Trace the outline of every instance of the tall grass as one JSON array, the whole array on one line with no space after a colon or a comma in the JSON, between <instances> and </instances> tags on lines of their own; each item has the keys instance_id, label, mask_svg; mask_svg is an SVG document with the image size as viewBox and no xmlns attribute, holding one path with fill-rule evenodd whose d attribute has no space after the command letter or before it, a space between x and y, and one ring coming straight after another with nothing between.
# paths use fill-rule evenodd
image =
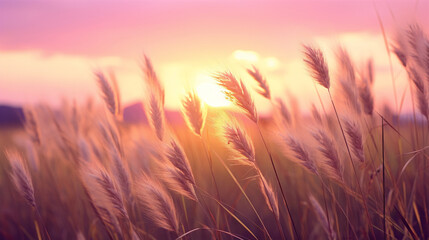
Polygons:
<instances>
[{"instance_id":1,"label":"tall grass","mask_svg":"<svg viewBox=\"0 0 429 240\"><path fill-rule=\"evenodd\" d=\"M427 188L427 150L429 131L428 85L429 81L429 42L421 27L413 24L399 35L389 50L395 54L409 81L414 114L408 120L389 111L389 106L380 109L372 88L375 81L373 60L367 60L363 67L357 67L345 48L335 50L339 75L334 77L322 50L311 45L303 45L303 61L314 80L329 96L328 102L319 102L323 109L317 109L315 104L307 111L312 117L296 112L293 101L275 97L269 86L270 81L256 65L246 69L249 78L258 85L256 92L273 106L273 116L260 116L254 102L251 90L230 71L214 73L213 77L224 90L227 97L240 110L226 119L214 113L224 110L207 107L194 91L187 92L182 101L182 111L185 122L168 121L164 112L165 90L150 59L144 55L142 68L146 90L143 103L149 124L129 124L124 121L117 81L113 73L95 72L103 105L94 105L92 100L80 105L64 102L59 110L43 105L25 106L24 111L26 123L23 129L2 130L0 172L0 238L5 239L287 239L427 239L429 235L429 198Z\"/></svg>"}]
</instances>

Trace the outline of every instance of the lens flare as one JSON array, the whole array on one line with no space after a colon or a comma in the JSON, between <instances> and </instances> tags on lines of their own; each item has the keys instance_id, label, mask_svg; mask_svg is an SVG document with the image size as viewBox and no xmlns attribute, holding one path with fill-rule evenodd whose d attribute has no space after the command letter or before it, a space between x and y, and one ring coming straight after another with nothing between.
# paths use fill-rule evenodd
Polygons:
<instances>
[{"instance_id":1,"label":"lens flare","mask_svg":"<svg viewBox=\"0 0 429 240\"><path fill-rule=\"evenodd\" d=\"M196 88L198 96L207 104L210 106L215 107L223 107L227 106L231 104L231 102L227 100L222 88L214 83L205 82L200 84L196 87Z\"/></svg>"}]
</instances>

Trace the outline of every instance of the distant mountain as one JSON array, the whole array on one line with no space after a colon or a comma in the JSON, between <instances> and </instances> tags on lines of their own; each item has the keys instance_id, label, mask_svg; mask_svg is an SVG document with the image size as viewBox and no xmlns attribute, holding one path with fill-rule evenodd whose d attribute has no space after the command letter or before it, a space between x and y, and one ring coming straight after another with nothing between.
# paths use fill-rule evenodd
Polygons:
<instances>
[{"instance_id":1,"label":"distant mountain","mask_svg":"<svg viewBox=\"0 0 429 240\"><path fill-rule=\"evenodd\" d=\"M12 106L0 105L0 126L23 126L25 119L22 107L16 107ZM140 123L147 124L148 121L145 114L143 104L139 102L126 106L123 110L123 119L125 123L132 123L130 124ZM179 124L184 123L184 119L179 111L169 110L165 110L165 116L168 122L172 124Z\"/></svg>"},{"instance_id":2,"label":"distant mountain","mask_svg":"<svg viewBox=\"0 0 429 240\"><path fill-rule=\"evenodd\" d=\"M22 107L10 106L4 105L0 105L0 127L7 126L23 126L25 119ZM135 103L127 106L123 109L123 119L125 123L135 124L139 123L144 124L149 124L145 113L143 104L140 102ZM172 110L165 110L165 116L168 122L174 125L179 124L183 124L184 120L182 115L180 111ZM407 114L402 114L398 117L393 116L394 122L392 123L397 124L398 122L401 124L405 124L410 123L414 121L414 115L410 113L405 113ZM218 110L221 111L225 111L226 114L235 118L240 121L243 120L243 121L248 119L242 114L237 114L234 112L228 112L228 110ZM416 116L416 120L418 123L425 122L425 119L422 115L418 114ZM266 119L261 116L261 120L268 120Z\"/></svg>"},{"instance_id":3,"label":"distant mountain","mask_svg":"<svg viewBox=\"0 0 429 240\"><path fill-rule=\"evenodd\" d=\"M143 104L140 102L138 102L133 104L129 105L123 109L123 118L124 122L129 123L148 123L148 121L145 113ZM169 110L165 110L165 116L168 122L172 124L179 124L184 123L184 120L180 112L180 111Z\"/></svg>"},{"instance_id":4,"label":"distant mountain","mask_svg":"<svg viewBox=\"0 0 429 240\"><path fill-rule=\"evenodd\" d=\"M123 118L124 122L131 123L148 123L148 121L145 114L142 103L138 102L127 106L123 109Z\"/></svg>"},{"instance_id":5,"label":"distant mountain","mask_svg":"<svg viewBox=\"0 0 429 240\"><path fill-rule=\"evenodd\" d=\"M24 114L22 108L18 107L14 107L10 106L0 105L0 126L23 126L24 120Z\"/></svg>"}]
</instances>

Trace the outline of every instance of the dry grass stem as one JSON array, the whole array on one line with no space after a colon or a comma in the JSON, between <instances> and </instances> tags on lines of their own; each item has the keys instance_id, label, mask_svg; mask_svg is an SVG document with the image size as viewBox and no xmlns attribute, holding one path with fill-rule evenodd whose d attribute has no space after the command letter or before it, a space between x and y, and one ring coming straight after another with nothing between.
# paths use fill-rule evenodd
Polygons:
<instances>
[{"instance_id":1,"label":"dry grass stem","mask_svg":"<svg viewBox=\"0 0 429 240\"><path fill-rule=\"evenodd\" d=\"M201 136L202 132L202 130L204 127L205 120L207 113L204 103L202 103L200 98L197 96L196 92L193 91L188 93L182 101L182 107L183 105L182 111L188 125L188 126L196 135Z\"/></svg>"},{"instance_id":2,"label":"dry grass stem","mask_svg":"<svg viewBox=\"0 0 429 240\"><path fill-rule=\"evenodd\" d=\"M363 146L363 140L361 128L359 127L358 123L354 122L355 121L348 119L350 118L346 118L342 121L344 122L345 131L347 135L351 148L353 154L361 163L365 162L365 156Z\"/></svg>"},{"instance_id":3,"label":"dry grass stem","mask_svg":"<svg viewBox=\"0 0 429 240\"><path fill-rule=\"evenodd\" d=\"M32 181L31 176L26 165L25 166L24 160L18 152L14 150L6 150L6 156L10 163L11 167L11 177L14 184L20 195L22 195L29 205L35 208L36 204L34 194L34 190Z\"/></svg>"},{"instance_id":4,"label":"dry grass stem","mask_svg":"<svg viewBox=\"0 0 429 240\"><path fill-rule=\"evenodd\" d=\"M288 126L292 123L292 120L290 112L285 103L282 99L278 98L276 99L277 105L277 111L279 114L277 115L280 115L280 121L281 121L283 125Z\"/></svg>"},{"instance_id":5,"label":"dry grass stem","mask_svg":"<svg viewBox=\"0 0 429 240\"><path fill-rule=\"evenodd\" d=\"M153 93L157 93L154 95L159 99L160 103L161 106L164 107L165 97L165 91L163 86L161 82L158 78L151 61L146 55L144 55L143 64L142 63L142 68L144 75L144 79L148 86L148 90Z\"/></svg>"},{"instance_id":6,"label":"dry grass stem","mask_svg":"<svg viewBox=\"0 0 429 240\"><path fill-rule=\"evenodd\" d=\"M247 69L248 74L258 83L259 87L259 88L255 90L261 95L267 99L271 100L271 95L268 83L266 79L262 75L259 70L259 69L254 66L251 67L254 69Z\"/></svg>"},{"instance_id":7,"label":"dry grass stem","mask_svg":"<svg viewBox=\"0 0 429 240\"><path fill-rule=\"evenodd\" d=\"M322 129L319 129L312 133L314 138L318 143L318 149L320 153L324 156L324 160L320 161L320 165L328 177L337 180L341 182L343 181L343 170L344 170L342 162L339 157L336 145L331 137Z\"/></svg>"},{"instance_id":8,"label":"dry grass stem","mask_svg":"<svg viewBox=\"0 0 429 240\"><path fill-rule=\"evenodd\" d=\"M312 47L308 45L304 45L304 54L305 56L304 61L307 65L310 71L313 78L322 86L328 89L330 88L330 80L328 67L325 59L321 50L317 48Z\"/></svg>"},{"instance_id":9,"label":"dry grass stem","mask_svg":"<svg viewBox=\"0 0 429 240\"><path fill-rule=\"evenodd\" d=\"M258 115L252 98L249 92L244 84L242 80L238 80L229 72L221 72L223 73L218 73L214 75L214 76L217 81L218 85L225 89L225 94L235 105L244 110L249 118L254 122L258 122Z\"/></svg>"},{"instance_id":10,"label":"dry grass stem","mask_svg":"<svg viewBox=\"0 0 429 240\"><path fill-rule=\"evenodd\" d=\"M154 131L155 131L156 135L160 141L163 141L164 137L165 127L165 117L162 103L159 98L154 95L155 94L151 94L149 100L149 104L146 108L146 115L149 120L150 125Z\"/></svg>"},{"instance_id":11,"label":"dry grass stem","mask_svg":"<svg viewBox=\"0 0 429 240\"><path fill-rule=\"evenodd\" d=\"M270 184L269 184L265 178L261 173L259 179L259 184L265 200L269 208L275 215L278 220L279 218L279 212L278 199Z\"/></svg>"},{"instance_id":12,"label":"dry grass stem","mask_svg":"<svg viewBox=\"0 0 429 240\"><path fill-rule=\"evenodd\" d=\"M253 166L256 160L254 146L249 137L243 129L238 126L240 125L233 123L227 123L224 127L224 136L227 142L231 149L235 152L237 156L234 160L238 160L240 163Z\"/></svg>"},{"instance_id":13,"label":"dry grass stem","mask_svg":"<svg viewBox=\"0 0 429 240\"><path fill-rule=\"evenodd\" d=\"M364 80L363 82L362 80L359 86L359 95L361 103L363 107L364 112L368 115L372 115L374 108L374 102L373 97L370 86L368 82Z\"/></svg>"},{"instance_id":14,"label":"dry grass stem","mask_svg":"<svg viewBox=\"0 0 429 240\"><path fill-rule=\"evenodd\" d=\"M323 209L319 203L314 196L310 194L309 198L311 206L312 206L317 218L319 222L322 226L324 230L328 236L328 239L332 240L337 239L335 232L332 225L330 224L329 223L327 213Z\"/></svg>"},{"instance_id":15,"label":"dry grass stem","mask_svg":"<svg viewBox=\"0 0 429 240\"><path fill-rule=\"evenodd\" d=\"M177 235L179 231L179 222L176 211L173 201L171 197L163 187L157 182L145 175L142 176L137 183L137 195L145 207L147 211L146 215L158 226L169 231L175 232Z\"/></svg>"},{"instance_id":16,"label":"dry grass stem","mask_svg":"<svg viewBox=\"0 0 429 240\"><path fill-rule=\"evenodd\" d=\"M317 168L313 159L311 158L309 153L307 149L298 139L291 135L284 137L284 140L289 150L291 151L292 155L292 160L303 166L304 168L308 170L312 173L317 173Z\"/></svg>"},{"instance_id":17,"label":"dry grass stem","mask_svg":"<svg viewBox=\"0 0 429 240\"><path fill-rule=\"evenodd\" d=\"M95 72L95 75L103 98L105 103L112 115L117 115L118 113L118 104L116 94L113 89L111 85L105 76L102 72Z\"/></svg>"},{"instance_id":18,"label":"dry grass stem","mask_svg":"<svg viewBox=\"0 0 429 240\"><path fill-rule=\"evenodd\" d=\"M40 136L40 132L38 124L36 117L36 114L33 108L29 107L25 107L23 108L25 119L25 129L30 138L36 145L40 144L41 141Z\"/></svg>"},{"instance_id":19,"label":"dry grass stem","mask_svg":"<svg viewBox=\"0 0 429 240\"><path fill-rule=\"evenodd\" d=\"M167 158L171 164L179 170L184 178L188 181L193 184L195 184L194 176L193 176L189 162L184 151L177 141L173 139L171 139L169 143L166 147L165 153Z\"/></svg>"}]
</instances>

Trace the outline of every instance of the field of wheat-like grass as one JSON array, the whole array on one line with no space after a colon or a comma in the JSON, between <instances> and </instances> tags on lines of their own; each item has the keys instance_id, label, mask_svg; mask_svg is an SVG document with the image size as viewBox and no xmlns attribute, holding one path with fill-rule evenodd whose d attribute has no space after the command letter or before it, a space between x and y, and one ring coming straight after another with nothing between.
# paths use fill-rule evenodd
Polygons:
<instances>
[{"instance_id":1,"label":"field of wheat-like grass","mask_svg":"<svg viewBox=\"0 0 429 240\"><path fill-rule=\"evenodd\" d=\"M254 91L246 86L242 80L229 71L214 72L211 76L223 90L226 96L236 107L236 111L208 107L192 89L182 98L183 121L169 121L164 113L165 88L174 86L164 86L149 58L144 56L142 67L147 91L142 101L148 124L125 123L116 79L100 70L93 75L99 86L102 105L89 100L85 105L65 102L57 109L38 104L24 107L25 128L2 129L0 141L0 239L283 239L429 239L429 176L426 154L429 142L429 42L419 25L412 25L389 47L408 76L413 106L408 118L398 114L403 99L379 109L374 105L373 81L391 81L384 79L374 79L374 70L371 59L362 67L357 67L346 50L341 48L336 51L339 76L334 77L322 50L315 45L302 45L303 61L318 87L316 94L325 91L329 101L319 100L307 114L301 114L286 100L272 97L269 81L256 65L248 68L246 77L257 82L258 88ZM258 114L253 98L257 93L272 104L274 111L268 116Z\"/></svg>"}]
</instances>

